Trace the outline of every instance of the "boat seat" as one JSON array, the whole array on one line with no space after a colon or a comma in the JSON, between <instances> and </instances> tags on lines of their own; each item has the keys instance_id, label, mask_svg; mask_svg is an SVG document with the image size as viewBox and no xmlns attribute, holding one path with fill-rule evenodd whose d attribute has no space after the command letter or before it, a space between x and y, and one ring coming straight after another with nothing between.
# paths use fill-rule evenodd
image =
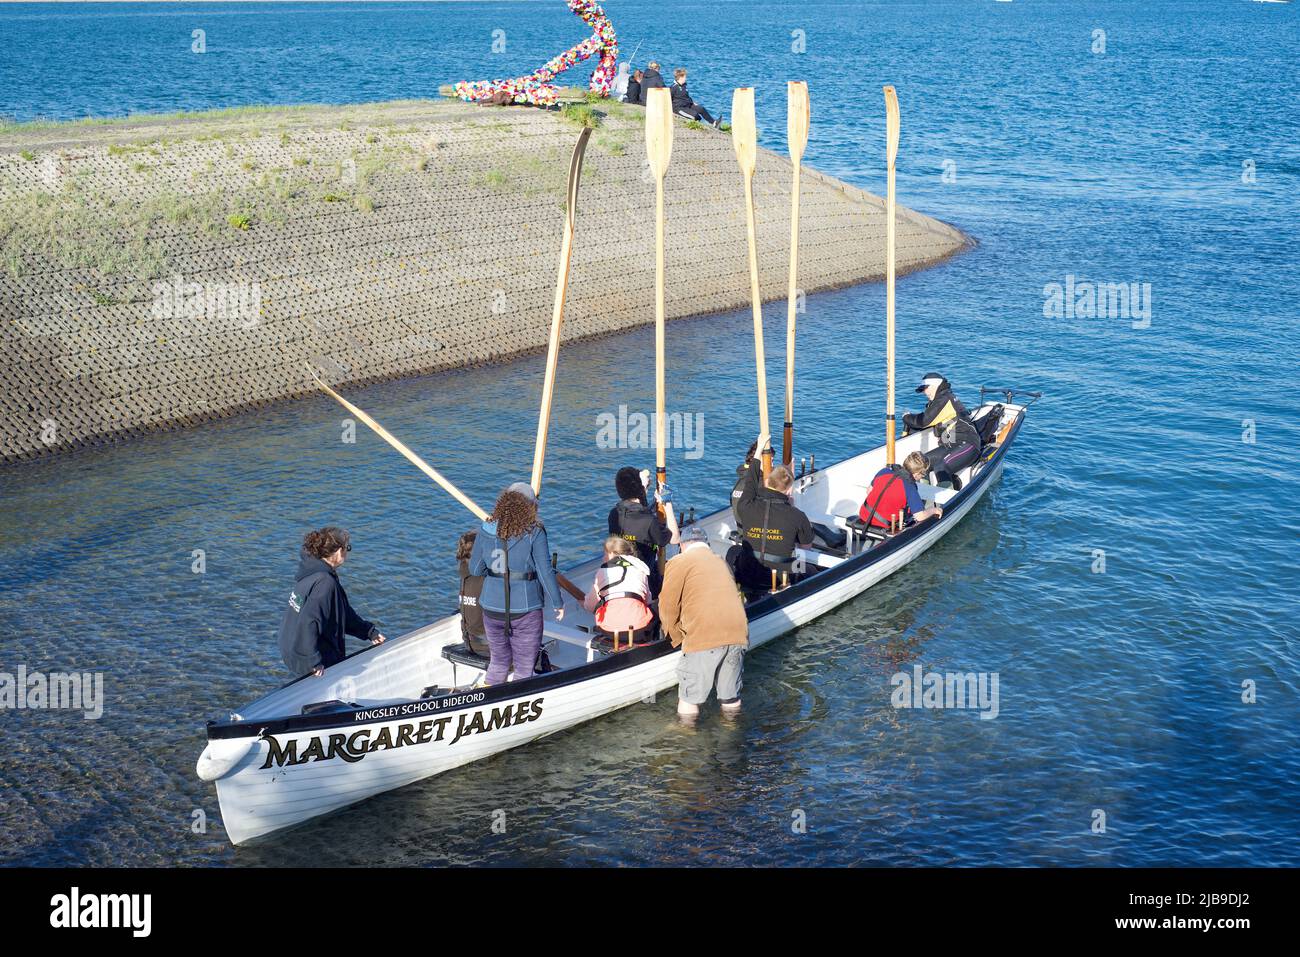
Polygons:
<instances>
[{"instance_id":1,"label":"boat seat","mask_svg":"<svg viewBox=\"0 0 1300 957\"><path fill-rule=\"evenodd\" d=\"M800 547L796 548L795 554L811 570L821 568L832 568L844 561L846 557L843 553L833 554L814 546L807 548Z\"/></svg>"},{"instance_id":2,"label":"boat seat","mask_svg":"<svg viewBox=\"0 0 1300 957\"><path fill-rule=\"evenodd\" d=\"M460 665L487 670L490 657L478 654L472 650L466 642L455 643L443 647L441 653L443 657L454 665Z\"/></svg>"},{"instance_id":3,"label":"boat seat","mask_svg":"<svg viewBox=\"0 0 1300 957\"><path fill-rule=\"evenodd\" d=\"M860 538L869 543L868 548L872 547L876 544L885 541L889 536L888 529L875 526L863 521L858 515L846 517L845 524L850 536L850 551L852 547L852 542Z\"/></svg>"},{"instance_id":4,"label":"boat seat","mask_svg":"<svg viewBox=\"0 0 1300 957\"><path fill-rule=\"evenodd\" d=\"M556 640L584 649L589 649L593 635L581 628L569 626L559 622L549 621L544 623L543 634L545 638Z\"/></svg>"},{"instance_id":5,"label":"boat seat","mask_svg":"<svg viewBox=\"0 0 1300 957\"><path fill-rule=\"evenodd\" d=\"M352 710L357 706L338 699L332 699L324 701L309 703L303 706L300 713L306 715L322 714Z\"/></svg>"},{"instance_id":6,"label":"boat seat","mask_svg":"<svg viewBox=\"0 0 1300 957\"><path fill-rule=\"evenodd\" d=\"M932 504L936 502L940 493L946 491L937 486L922 482L916 483L918 493L922 500L928 504Z\"/></svg>"},{"instance_id":7,"label":"boat seat","mask_svg":"<svg viewBox=\"0 0 1300 957\"><path fill-rule=\"evenodd\" d=\"M818 538L830 549L843 549L846 543L846 533L842 530L838 530L830 526L816 522L810 522L813 533Z\"/></svg>"}]
</instances>

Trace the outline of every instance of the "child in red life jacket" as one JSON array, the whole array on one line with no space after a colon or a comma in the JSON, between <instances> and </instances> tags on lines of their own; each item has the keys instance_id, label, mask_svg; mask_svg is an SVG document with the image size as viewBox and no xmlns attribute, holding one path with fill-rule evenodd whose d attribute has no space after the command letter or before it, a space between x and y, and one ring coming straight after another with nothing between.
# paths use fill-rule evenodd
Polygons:
<instances>
[{"instance_id":1,"label":"child in red life jacket","mask_svg":"<svg viewBox=\"0 0 1300 957\"><path fill-rule=\"evenodd\" d=\"M860 519L876 527L889 528L901 511L905 524L920 522L932 517L939 518L943 510L938 506L926 510L916 484L928 477L930 465L926 456L919 452L912 452L905 460L902 468L886 467L876 474L859 513Z\"/></svg>"}]
</instances>

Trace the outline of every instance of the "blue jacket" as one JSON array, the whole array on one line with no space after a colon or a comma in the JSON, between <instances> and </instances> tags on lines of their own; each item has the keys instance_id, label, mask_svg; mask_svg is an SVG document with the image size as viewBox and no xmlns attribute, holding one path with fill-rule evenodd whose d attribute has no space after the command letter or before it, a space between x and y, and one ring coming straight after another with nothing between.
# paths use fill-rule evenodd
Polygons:
<instances>
[{"instance_id":1,"label":"blue jacket","mask_svg":"<svg viewBox=\"0 0 1300 957\"><path fill-rule=\"evenodd\" d=\"M294 589L289 597L282 619L279 638L279 645L285 665L297 676L304 675L319 667L329 667L346 657L345 634L364 639L373 638L378 632L374 624L361 618L352 608L338 579L336 570L304 549L301 553Z\"/></svg>"},{"instance_id":2,"label":"blue jacket","mask_svg":"<svg viewBox=\"0 0 1300 957\"><path fill-rule=\"evenodd\" d=\"M497 537L495 521L485 521L476 539L469 561L469 574L485 576L479 603L484 611L502 616L508 612L514 616L543 608L544 597L552 609L562 607L563 600L550 559L550 550L545 530L539 524L524 535L504 541ZM510 608L506 608L503 572L507 564L511 575L510 588ZM505 562L493 562L494 552L504 547Z\"/></svg>"}]
</instances>

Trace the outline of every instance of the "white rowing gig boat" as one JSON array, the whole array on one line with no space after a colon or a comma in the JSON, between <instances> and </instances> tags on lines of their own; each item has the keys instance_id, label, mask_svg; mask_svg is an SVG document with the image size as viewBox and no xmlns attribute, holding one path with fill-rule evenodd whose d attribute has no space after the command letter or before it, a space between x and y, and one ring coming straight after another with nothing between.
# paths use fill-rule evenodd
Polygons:
<instances>
[{"instance_id":1,"label":"white rowing gig boat","mask_svg":"<svg viewBox=\"0 0 1300 957\"><path fill-rule=\"evenodd\" d=\"M227 835L235 845L290 827L388 791L530 742L643 700L675 685L678 655L665 640L612 654L593 648L593 617L566 594L564 622L546 621L544 642L554 671L492 687L481 685L487 660L474 657L463 644L458 614L354 654L328 669L322 678L299 678L227 718L207 724L208 743L197 764L199 778L215 782ZM960 474L960 490L921 485L922 498L943 506L943 515L874 542L851 534L845 549L801 549L801 557L814 574L747 604L752 650L840 606L921 555L961 521L1000 476L1007 453L1023 423L1026 406L1013 403L1009 392L1005 403L985 402L973 415L977 421L1001 407L998 441ZM886 463L883 446L797 478L792 495L813 522L848 528L873 477ZM734 523L730 509L698 519L716 553L726 553ZM898 439L898 461L912 451L932 449L936 440L928 430ZM564 572L579 588L588 588L601 560L596 557Z\"/></svg>"}]
</instances>

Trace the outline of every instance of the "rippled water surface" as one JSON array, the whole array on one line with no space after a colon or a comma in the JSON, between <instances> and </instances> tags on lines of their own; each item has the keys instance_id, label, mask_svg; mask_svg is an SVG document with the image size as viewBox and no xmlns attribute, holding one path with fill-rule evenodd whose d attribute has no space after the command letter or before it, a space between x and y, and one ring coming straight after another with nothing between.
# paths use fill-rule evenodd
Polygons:
<instances>
[{"instance_id":1,"label":"rippled water surface","mask_svg":"<svg viewBox=\"0 0 1300 957\"><path fill-rule=\"evenodd\" d=\"M1300 6L1247 3L969 3L609 3L623 42L668 63L691 64L697 99L719 106L731 85L757 84L764 144L782 149L785 78L808 77L815 104L809 163L874 191L883 189L881 83L897 83L904 111L899 198L978 237L972 253L899 282L900 384L940 368L970 403L983 383L1043 390L997 488L926 558L840 609L750 657L743 718L679 727L670 695L242 849L224 840L214 791L193 775L205 720L246 703L282 681L274 634L302 530L329 521L351 527L356 547L343 575L356 604L394 635L453 610L452 544L466 515L369 433L341 445L338 409L325 398L0 472L0 669L104 671L108 708L95 723L66 712L0 712L0 860L40 863L1204 864L1300 864L1295 791L1298 782L1296 449L1300 446L1295 243L1300 183ZM428 95L443 81L521 72L583 35L560 2L405 5L6 6L0 12L0 110L22 118ZM374 387L352 397L483 501L530 465L541 358ZM650 464L653 455L597 448L598 413L652 407L652 334L643 330L564 351L548 463L545 517L563 562L583 558L599 540L617 466ZM811 297L800 328L799 445L828 462L881 440L883 289L876 285ZM757 431L748 314L736 312L670 326L671 409L705 414L704 457L669 459L680 502L710 509L724 502L735 458ZM914 667L999 673L1000 716L891 708L889 676ZM1151 284L1151 320L1044 318L1044 286L1071 277ZM781 382L783 304L768 308L769 382ZM193 28L207 29L208 54L188 53ZM495 28L508 30L507 54L489 53ZM191 573L192 550L206 550L207 574ZM507 810L507 833L489 831L496 808ZM790 53L793 30L806 31L807 53ZM196 809L213 822L206 834L191 833Z\"/></svg>"}]
</instances>

